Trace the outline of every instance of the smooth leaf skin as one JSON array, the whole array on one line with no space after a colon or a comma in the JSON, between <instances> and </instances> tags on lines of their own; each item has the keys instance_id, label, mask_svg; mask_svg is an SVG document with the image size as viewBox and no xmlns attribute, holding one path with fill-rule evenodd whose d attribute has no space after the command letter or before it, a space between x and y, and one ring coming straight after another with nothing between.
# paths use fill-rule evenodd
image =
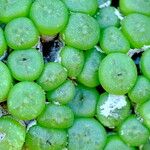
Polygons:
<instances>
[{"instance_id":1,"label":"smooth leaf skin","mask_svg":"<svg viewBox=\"0 0 150 150\"><path fill-rule=\"evenodd\" d=\"M4 33L1 27L0 28L0 56L2 56L5 52L7 49L7 45L6 40L4 36Z\"/></svg>"},{"instance_id":2,"label":"smooth leaf skin","mask_svg":"<svg viewBox=\"0 0 150 150\"><path fill-rule=\"evenodd\" d=\"M130 44L126 37L123 34L117 27L110 26L112 27L109 27L102 31L101 37L100 40L100 45L103 51L107 54L118 52L122 53L126 53L128 52L130 48Z\"/></svg>"},{"instance_id":3,"label":"smooth leaf skin","mask_svg":"<svg viewBox=\"0 0 150 150\"><path fill-rule=\"evenodd\" d=\"M124 15L127 15L133 13L139 13L145 15L150 16L150 0L120 0L119 3L119 7L121 11Z\"/></svg>"},{"instance_id":4,"label":"smooth leaf skin","mask_svg":"<svg viewBox=\"0 0 150 150\"><path fill-rule=\"evenodd\" d=\"M38 29L41 35L55 35L61 31L63 30L63 29L66 25L68 21L68 11L66 7L62 1L60 0L37 0L32 4L30 12L30 18L31 18Z\"/></svg>"},{"instance_id":5,"label":"smooth leaf skin","mask_svg":"<svg viewBox=\"0 0 150 150\"><path fill-rule=\"evenodd\" d=\"M134 146L136 147L146 143L149 137L149 131L135 116L131 116L129 117L124 121L120 127L119 132L119 134L123 141L130 146ZM140 141L139 139L140 136Z\"/></svg>"},{"instance_id":6,"label":"smooth leaf skin","mask_svg":"<svg viewBox=\"0 0 150 150\"><path fill-rule=\"evenodd\" d=\"M94 15L96 12L98 8L98 4L97 0L91 0L93 1L88 0L90 1L84 0L75 0L77 1L73 0L62 0L69 9L70 11L75 12L85 13L90 15Z\"/></svg>"},{"instance_id":7,"label":"smooth leaf skin","mask_svg":"<svg viewBox=\"0 0 150 150\"><path fill-rule=\"evenodd\" d=\"M127 97L123 95L113 95L108 93L105 93L101 94L97 104L97 111L96 115L99 121L106 127L111 128L115 128L119 126L130 114L130 103Z\"/></svg>"},{"instance_id":8,"label":"smooth leaf skin","mask_svg":"<svg viewBox=\"0 0 150 150\"><path fill-rule=\"evenodd\" d=\"M150 104L150 100L147 101L138 107L138 111L137 111L143 120L144 124L150 129L150 110L149 112Z\"/></svg>"},{"instance_id":9,"label":"smooth leaf skin","mask_svg":"<svg viewBox=\"0 0 150 150\"><path fill-rule=\"evenodd\" d=\"M23 17L27 16L29 12L32 2L32 0L1 0L0 3L0 21L4 23L7 23L14 19L14 18Z\"/></svg>"},{"instance_id":10,"label":"smooth leaf skin","mask_svg":"<svg viewBox=\"0 0 150 150\"><path fill-rule=\"evenodd\" d=\"M80 13L71 13L68 23L65 29L61 32L61 36L65 43L68 45L81 50L87 50L92 48L98 43L100 35L100 29L98 24L96 20L92 17L86 14Z\"/></svg>"},{"instance_id":11,"label":"smooth leaf skin","mask_svg":"<svg viewBox=\"0 0 150 150\"><path fill-rule=\"evenodd\" d=\"M41 74L43 70L44 66L44 61L41 53L35 49L28 49L24 50L16 50L14 51L9 55L7 63L9 68L11 72L13 77L17 80L22 81L33 81L37 79Z\"/></svg>"},{"instance_id":12,"label":"smooth leaf skin","mask_svg":"<svg viewBox=\"0 0 150 150\"><path fill-rule=\"evenodd\" d=\"M150 141L148 139L147 143L146 143L143 145L142 150L149 150L150 148Z\"/></svg>"},{"instance_id":13,"label":"smooth leaf skin","mask_svg":"<svg viewBox=\"0 0 150 150\"><path fill-rule=\"evenodd\" d=\"M72 78L76 78L81 72L83 68L85 58L84 55L83 51L80 50L69 46L66 46L62 48L60 53L61 61L62 66L63 66L67 69L68 77Z\"/></svg>"},{"instance_id":14,"label":"smooth leaf skin","mask_svg":"<svg viewBox=\"0 0 150 150\"><path fill-rule=\"evenodd\" d=\"M113 147L113 150L137 150L135 148L131 147L130 147L125 143L123 142L121 138L117 135L112 135L108 136L106 145L105 146L104 150L112 150Z\"/></svg>"},{"instance_id":15,"label":"smooth leaf skin","mask_svg":"<svg viewBox=\"0 0 150 150\"><path fill-rule=\"evenodd\" d=\"M67 106L63 105L61 106L52 104L48 104L45 109L38 118L37 120L39 124L45 127L50 128L62 129L66 129L72 126L74 121L74 115L72 110Z\"/></svg>"},{"instance_id":16,"label":"smooth leaf skin","mask_svg":"<svg viewBox=\"0 0 150 150\"><path fill-rule=\"evenodd\" d=\"M18 119L23 120L30 120L34 119L41 114L45 107L45 95L44 91L39 85L34 82L23 81L25 82L20 82L14 85L11 89L8 96L7 103L9 113L14 116Z\"/></svg>"},{"instance_id":17,"label":"smooth leaf skin","mask_svg":"<svg viewBox=\"0 0 150 150\"><path fill-rule=\"evenodd\" d=\"M88 87L95 87L99 85L100 85L99 78L98 79L98 74L99 66L102 60L105 56L105 55L100 52L95 49L97 48L94 48L85 52L85 62L82 70L77 79L80 83Z\"/></svg>"},{"instance_id":18,"label":"smooth leaf skin","mask_svg":"<svg viewBox=\"0 0 150 150\"><path fill-rule=\"evenodd\" d=\"M135 65L133 61L130 57L125 54L119 53L112 53L108 55L102 60L102 61L99 68L99 79L102 86L107 92L112 94L119 95L123 95L129 92L133 87L134 86L137 79L137 70Z\"/></svg>"},{"instance_id":19,"label":"smooth leaf skin","mask_svg":"<svg viewBox=\"0 0 150 150\"><path fill-rule=\"evenodd\" d=\"M134 48L140 48L144 46L145 45L150 45L150 27L149 29L150 23L150 17L148 17L144 15L136 13L132 14L131 14L127 16L122 20L121 25L122 28L121 29L126 37L129 41L133 49Z\"/></svg>"},{"instance_id":20,"label":"smooth leaf skin","mask_svg":"<svg viewBox=\"0 0 150 150\"><path fill-rule=\"evenodd\" d=\"M119 19L116 15L115 12L115 8L113 7L105 7L101 9L100 9L96 16L95 17L98 22L101 29L104 29L108 27L113 26L119 27L120 23Z\"/></svg>"},{"instance_id":21,"label":"smooth leaf skin","mask_svg":"<svg viewBox=\"0 0 150 150\"><path fill-rule=\"evenodd\" d=\"M34 126L29 129L29 130L26 135L25 148L31 150L62 150L64 148L65 148L67 141L67 132L64 130L53 129L47 128L37 125Z\"/></svg>"},{"instance_id":22,"label":"smooth leaf skin","mask_svg":"<svg viewBox=\"0 0 150 150\"><path fill-rule=\"evenodd\" d=\"M96 111L96 107L99 96L99 95L98 91L94 88L89 88L82 85L78 85L77 87L76 85L76 92L74 98L69 102L69 106L73 111L76 117L93 117L95 115Z\"/></svg>"},{"instance_id":23,"label":"smooth leaf skin","mask_svg":"<svg viewBox=\"0 0 150 150\"><path fill-rule=\"evenodd\" d=\"M150 81L150 58L149 60L150 56L150 49L149 49L143 53L142 52L142 56L140 60L140 68L144 76L148 78Z\"/></svg>"},{"instance_id":24,"label":"smooth leaf skin","mask_svg":"<svg viewBox=\"0 0 150 150\"><path fill-rule=\"evenodd\" d=\"M133 88L129 91L128 95L131 101L137 104L139 104L143 103L148 100L149 100L150 96L150 81L145 77L141 75L139 76L138 76L137 80Z\"/></svg>"},{"instance_id":25,"label":"smooth leaf skin","mask_svg":"<svg viewBox=\"0 0 150 150\"><path fill-rule=\"evenodd\" d=\"M73 125L68 131L69 140L68 145L69 150L92 150L90 149L97 150L103 150L104 146L106 142L106 132L103 126L94 119L92 118L79 118L77 119L76 119Z\"/></svg>"},{"instance_id":26,"label":"smooth leaf skin","mask_svg":"<svg viewBox=\"0 0 150 150\"><path fill-rule=\"evenodd\" d=\"M39 35L38 31L32 21L28 18L24 17L19 17L21 18L16 18L11 21L6 25L5 30L5 36L7 43L10 48L18 50L23 49L27 49L32 47L36 45L39 39Z\"/></svg>"},{"instance_id":27,"label":"smooth leaf skin","mask_svg":"<svg viewBox=\"0 0 150 150\"><path fill-rule=\"evenodd\" d=\"M25 127L18 122L14 119L10 117L6 116L0 118L0 133L1 137L0 148L2 150L7 150L5 149L10 150L10 149L13 150L22 150L23 145L25 141L26 131L25 132Z\"/></svg>"},{"instance_id":28,"label":"smooth leaf skin","mask_svg":"<svg viewBox=\"0 0 150 150\"><path fill-rule=\"evenodd\" d=\"M47 99L51 102L56 103L58 102L60 104L66 104L70 102L73 98L75 94L75 86L71 80L67 80L57 88L52 91L47 92Z\"/></svg>"},{"instance_id":29,"label":"smooth leaf skin","mask_svg":"<svg viewBox=\"0 0 150 150\"><path fill-rule=\"evenodd\" d=\"M10 71L6 65L1 61L0 62L0 102L2 102L6 100L8 96L8 94L12 86L12 79Z\"/></svg>"},{"instance_id":30,"label":"smooth leaf skin","mask_svg":"<svg viewBox=\"0 0 150 150\"><path fill-rule=\"evenodd\" d=\"M46 91L50 91L55 89L61 85L67 78L67 71L58 63L54 62L50 62L46 64L45 65L44 69L41 75L37 80L37 83Z\"/></svg>"}]
</instances>

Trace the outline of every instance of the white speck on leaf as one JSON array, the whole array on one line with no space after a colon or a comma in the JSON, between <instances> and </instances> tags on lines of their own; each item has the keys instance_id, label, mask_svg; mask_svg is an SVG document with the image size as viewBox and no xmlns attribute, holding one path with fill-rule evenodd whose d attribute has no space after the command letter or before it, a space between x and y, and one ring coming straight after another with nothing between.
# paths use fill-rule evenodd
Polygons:
<instances>
[{"instance_id":1,"label":"white speck on leaf","mask_svg":"<svg viewBox=\"0 0 150 150\"><path fill-rule=\"evenodd\" d=\"M56 62L61 63L61 58L60 54L62 49L60 49L57 53L57 54L56 58L54 62Z\"/></svg>"},{"instance_id":2,"label":"white speck on leaf","mask_svg":"<svg viewBox=\"0 0 150 150\"><path fill-rule=\"evenodd\" d=\"M125 132L121 131L121 135L124 135L124 133Z\"/></svg>"},{"instance_id":3,"label":"white speck on leaf","mask_svg":"<svg viewBox=\"0 0 150 150\"><path fill-rule=\"evenodd\" d=\"M0 142L5 138L6 134L4 133L0 133Z\"/></svg>"},{"instance_id":4,"label":"white speck on leaf","mask_svg":"<svg viewBox=\"0 0 150 150\"><path fill-rule=\"evenodd\" d=\"M121 13L120 13L118 9L115 9L115 15L121 20L125 19L124 18Z\"/></svg>"},{"instance_id":5,"label":"white speck on leaf","mask_svg":"<svg viewBox=\"0 0 150 150\"><path fill-rule=\"evenodd\" d=\"M61 150L68 150L68 148L64 148Z\"/></svg>"},{"instance_id":6,"label":"white speck on leaf","mask_svg":"<svg viewBox=\"0 0 150 150\"><path fill-rule=\"evenodd\" d=\"M100 52L103 53L105 52L98 46L95 46L95 49Z\"/></svg>"},{"instance_id":7,"label":"white speck on leaf","mask_svg":"<svg viewBox=\"0 0 150 150\"><path fill-rule=\"evenodd\" d=\"M56 105L60 105L61 104L57 101L54 101L55 106Z\"/></svg>"},{"instance_id":8,"label":"white speck on leaf","mask_svg":"<svg viewBox=\"0 0 150 150\"><path fill-rule=\"evenodd\" d=\"M138 116L137 119L138 120L142 123L144 122L142 121L144 121L142 117Z\"/></svg>"},{"instance_id":9,"label":"white speck on leaf","mask_svg":"<svg viewBox=\"0 0 150 150\"><path fill-rule=\"evenodd\" d=\"M99 4L99 8L109 7L111 5L111 1L109 0L104 3L100 5Z\"/></svg>"},{"instance_id":10,"label":"white speck on leaf","mask_svg":"<svg viewBox=\"0 0 150 150\"><path fill-rule=\"evenodd\" d=\"M150 49L150 45L144 45L144 46L138 49L139 48L131 49L129 50L127 54L127 55L131 57L135 54L137 54L141 52L143 52L149 49Z\"/></svg>"},{"instance_id":11,"label":"white speck on leaf","mask_svg":"<svg viewBox=\"0 0 150 150\"><path fill-rule=\"evenodd\" d=\"M114 117L118 117L117 113L116 115L114 114L115 110L120 109L121 109L125 106L127 105L126 98L124 95L115 95L109 94L108 97L107 101L105 101L105 102L101 107L100 105L101 113L102 115L106 117L110 116Z\"/></svg>"},{"instance_id":12,"label":"white speck on leaf","mask_svg":"<svg viewBox=\"0 0 150 150\"><path fill-rule=\"evenodd\" d=\"M37 124L37 122L38 121L34 120L30 122L29 123L27 127L27 131L33 126Z\"/></svg>"}]
</instances>

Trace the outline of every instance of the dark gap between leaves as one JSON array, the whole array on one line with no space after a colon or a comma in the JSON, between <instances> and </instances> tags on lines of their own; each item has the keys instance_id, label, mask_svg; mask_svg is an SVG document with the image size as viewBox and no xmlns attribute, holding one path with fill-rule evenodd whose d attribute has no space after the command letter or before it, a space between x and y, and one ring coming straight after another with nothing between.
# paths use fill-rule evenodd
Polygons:
<instances>
[{"instance_id":1,"label":"dark gap between leaves","mask_svg":"<svg viewBox=\"0 0 150 150\"><path fill-rule=\"evenodd\" d=\"M60 49L63 45L63 44L60 40L58 34L53 40L48 42L43 42L41 39L42 47L42 51L45 62L53 62L57 59L57 55Z\"/></svg>"},{"instance_id":2,"label":"dark gap between leaves","mask_svg":"<svg viewBox=\"0 0 150 150\"><path fill-rule=\"evenodd\" d=\"M101 85L97 86L96 88L100 95L101 94L105 92L105 91Z\"/></svg>"},{"instance_id":3,"label":"dark gap between leaves","mask_svg":"<svg viewBox=\"0 0 150 150\"><path fill-rule=\"evenodd\" d=\"M117 8L119 7L119 0L112 0L112 2L111 6L113 6Z\"/></svg>"},{"instance_id":4,"label":"dark gap between leaves","mask_svg":"<svg viewBox=\"0 0 150 150\"><path fill-rule=\"evenodd\" d=\"M139 62L140 64L140 59L142 55L143 52L139 52L141 53L135 53L132 57L132 58L136 65L138 73L138 75L141 75L140 67Z\"/></svg>"}]
</instances>

